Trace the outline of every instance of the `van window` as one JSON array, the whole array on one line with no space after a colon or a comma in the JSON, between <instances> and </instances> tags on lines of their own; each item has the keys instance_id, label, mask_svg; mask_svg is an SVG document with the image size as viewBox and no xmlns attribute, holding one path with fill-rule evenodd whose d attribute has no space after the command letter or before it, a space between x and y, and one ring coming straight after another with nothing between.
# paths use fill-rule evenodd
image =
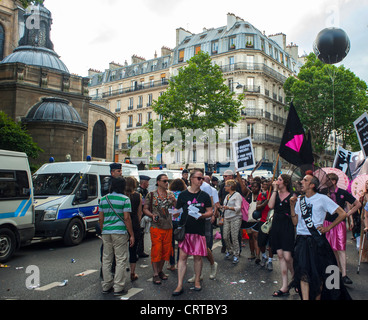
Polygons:
<instances>
[{"instance_id":1,"label":"van window","mask_svg":"<svg viewBox=\"0 0 368 320\"><path fill-rule=\"evenodd\" d=\"M35 192L35 196L43 196L48 195L46 196L63 195L68 195L72 194L77 185L80 180L80 174L74 173L61 173L59 174L48 174L38 175L34 177L33 183Z\"/></svg>"},{"instance_id":2,"label":"van window","mask_svg":"<svg viewBox=\"0 0 368 320\"><path fill-rule=\"evenodd\" d=\"M97 191L98 191L97 186L97 176L95 175L90 175L88 174L84 176L82 183L80 187L80 195L78 200L81 202L87 201L90 198L95 198L98 196Z\"/></svg>"},{"instance_id":3,"label":"van window","mask_svg":"<svg viewBox=\"0 0 368 320\"><path fill-rule=\"evenodd\" d=\"M30 194L30 190L29 186L28 175L26 171L12 171L0 170L0 201L4 200L15 199L28 199Z\"/></svg>"}]
</instances>

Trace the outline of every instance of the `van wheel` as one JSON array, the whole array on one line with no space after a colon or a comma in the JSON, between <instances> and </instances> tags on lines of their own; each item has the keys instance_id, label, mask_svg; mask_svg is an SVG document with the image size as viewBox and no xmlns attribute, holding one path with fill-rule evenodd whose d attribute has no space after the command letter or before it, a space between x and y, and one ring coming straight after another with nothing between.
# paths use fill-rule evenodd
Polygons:
<instances>
[{"instance_id":1,"label":"van wheel","mask_svg":"<svg viewBox=\"0 0 368 320\"><path fill-rule=\"evenodd\" d=\"M9 261L9 260L14 253L17 245L16 241L16 237L14 233L14 232L9 229L5 228L1 229L0 230L0 262L3 263Z\"/></svg>"},{"instance_id":2,"label":"van wheel","mask_svg":"<svg viewBox=\"0 0 368 320\"><path fill-rule=\"evenodd\" d=\"M78 219L73 219L68 226L65 233L64 238L64 243L68 246L76 246L80 244L83 240L85 232L84 231L84 226L82 222Z\"/></svg>"}]
</instances>

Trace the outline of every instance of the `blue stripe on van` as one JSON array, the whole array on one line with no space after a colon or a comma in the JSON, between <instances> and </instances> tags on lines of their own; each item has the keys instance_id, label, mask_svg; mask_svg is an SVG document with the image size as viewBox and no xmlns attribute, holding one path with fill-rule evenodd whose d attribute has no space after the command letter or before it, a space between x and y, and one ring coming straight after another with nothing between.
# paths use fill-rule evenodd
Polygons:
<instances>
[{"instance_id":1,"label":"blue stripe on van","mask_svg":"<svg viewBox=\"0 0 368 320\"><path fill-rule=\"evenodd\" d=\"M32 204L32 199L30 199L25 207L22 212L20 216L20 217L24 217Z\"/></svg>"},{"instance_id":2,"label":"blue stripe on van","mask_svg":"<svg viewBox=\"0 0 368 320\"><path fill-rule=\"evenodd\" d=\"M92 206L90 207L84 207L68 209L60 210L58 214L58 220L66 219L75 217L81 213L83 214L85 218L87 218L91 216L94 216L93 211L96 207L97 206Z\"/></svg>"},{"instance_id":3,"label":"blue stripe on van","mask_svg":"<svg viewBox=\"0 0 368 320\"><path fill-rule=\"evenodd\" d=\"M24 207L26 205L27 201L28 200L23 200L15 212L5 213L0 214L0 219L17 218ZM32 203L32 200L30 199L25 211L23 209L24 213L23 215L23 211L21 217L24 216L27 211Z\"/></svg>"}]
</instances>

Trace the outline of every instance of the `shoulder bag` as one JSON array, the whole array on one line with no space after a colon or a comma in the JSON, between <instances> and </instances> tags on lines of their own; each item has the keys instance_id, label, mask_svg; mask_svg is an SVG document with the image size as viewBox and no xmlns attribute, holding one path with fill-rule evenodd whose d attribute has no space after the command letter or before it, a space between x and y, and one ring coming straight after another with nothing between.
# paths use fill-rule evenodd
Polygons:
<instances>
[{"instance_id":1,"label":"shoulder bag","mask_svg":"<svg viewBox=\"0 0 368 320\"><path fill-rule=\"evenodd\" d=\"M118 218L125 224L125 222L124 218L123 218L118 214L117 213L113 207L108 197L109 196L104 197L106 198L106 200L108 203L110 207Z\"/></svg>"}]
</instances>

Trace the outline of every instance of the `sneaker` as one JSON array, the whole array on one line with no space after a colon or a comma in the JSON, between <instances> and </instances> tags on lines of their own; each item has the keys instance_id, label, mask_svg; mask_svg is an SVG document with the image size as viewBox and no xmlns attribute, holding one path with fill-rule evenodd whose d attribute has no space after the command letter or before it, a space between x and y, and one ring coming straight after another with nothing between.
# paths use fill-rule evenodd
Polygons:
<instances>
[{"instance_id":1,"label":"sneaker","mask_svg":"<svg viewBox=\"0 0 368 320\"><path fill-rule=\"evenodd\" d=\"M269 271L273 271L273 265L272 261L269 261L267 264L267 270Z\"/></svg>"},{"instance_id":2,"label":"sneaker","mask_svg":"<svg viewBox=\"0 0 368 320\"><path fill-rule=\"evenodd\" d=\"M192 275L194 276L186 281L189 283L194 283L195 281L195 275ZM201 274L200 278L201 282L203 280L203 276Z\"/></svg>"},{"instance_id":3,"label":"sneaker","mask_svg":"<svg viewBox=\"0 0 368 320\"><path fill-rule=\"evenodd\" d=\"M265 267L266 263L268 259L266 257L262 256L260 263L261 268L262 267Z\"/></svg>"},{"instance_id":4,"label":"sneaker","mask_svg":"<svg viewBox=\"0 0 368 320\"><path fill-rule=\"evenodd\" d=\"M239 259L238 258L234 256L233 261L232 263L235 264L239 263Z\"/></svg>"},{"instance_id":5,"label":"sneaker","mask_svg":"<svg viewBox=\"0 0 368 320\"><path fill-rule=\"evenodd\" d=\"M123 290L115 292L114 291L114 296L122 296L128 293L127 292L127 291L123 289Z\"/></svg>"},{"instance_id":6,"label":"sneaker","mask_svg":"<svg viewBox=\"0 0 368 320\"><path fill-rule=\"evenodd\" d=\"M216 278L217 273L218 263L216 262L215 261L213 265L211 265L211 273L209 278L212 280Z\"/></svg>"},{"instance_id":7,"label":"sneaker","mask_svg":"<svg viewBox=\"0 0 368 320\"><path fill-rule=\"evenodd\" d=\"M227 260L230 260L231 259L231 255L228 251L225 256L226 261Z\"/></svg>"},{"instance_id":8,"label":"sneaker","mask_svg":"<svg viewBox=\"0 0 368 320\"><path fill-rule=\"evenodd\" d=\"M353 284L353 282L348 276L344 276L343 278L342 276L343 283L347 285L352 284Z\"/></svg>"},{"instance_id":9,"label":"sneaker","mask_svg":"<svg viewBox=\"0 0 368 320\"><path fill-rule=\"evenodd\" d=\"M102 293L104 294L108 294L112 292L113 291L113 287L111 287L111 288L107 290L103 290Z\"/></svg>"}]
</instances>

